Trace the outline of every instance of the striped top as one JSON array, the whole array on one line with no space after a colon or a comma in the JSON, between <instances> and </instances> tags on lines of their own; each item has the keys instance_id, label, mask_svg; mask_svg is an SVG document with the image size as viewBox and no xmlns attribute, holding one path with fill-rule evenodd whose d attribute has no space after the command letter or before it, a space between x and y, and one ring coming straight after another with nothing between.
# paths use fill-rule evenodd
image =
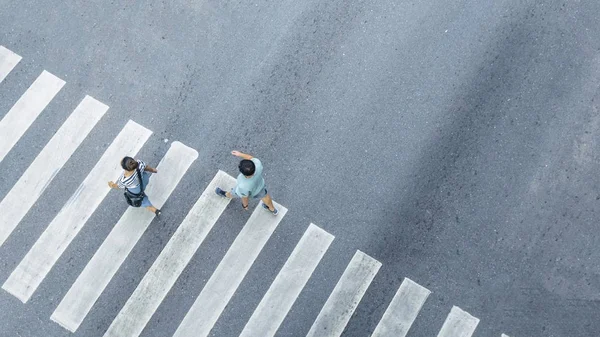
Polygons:
<instances>
[{"instance_id":1,"label":"striped top","mask_svg":"<svg viewBox=\"0 0 600 337\"><path fill-rule=\"evenodd\" d=\"M140 184L140 178L136 171L131 175L127 177L124 176L125 170L119 177L117 180L117 184L119 188L124 189L122 188L126 188L130 189L138 187ZM142 175L146 166L146 163L140 160L137 160L138 164L138 169L140 172Z\"/></svg>"}]
</instances>

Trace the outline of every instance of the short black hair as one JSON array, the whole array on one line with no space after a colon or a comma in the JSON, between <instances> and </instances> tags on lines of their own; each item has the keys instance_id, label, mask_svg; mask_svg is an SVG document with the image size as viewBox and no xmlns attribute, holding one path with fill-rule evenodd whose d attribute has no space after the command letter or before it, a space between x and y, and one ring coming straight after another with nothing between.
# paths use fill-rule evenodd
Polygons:
<instances>
[{"instance_id":1,"label":"short black hair","mask_svg":"<svg viewBox=\"0 0 600 337\"><path fill-rule=\"evenodd\" d=\"M121 162L121 166L124 170L131 171L137 168L138 164L136 160L134 158L126 156L126 157L123 158Z\"/></svg>"},{"instance_id":2,"label":"short black hair","mask_svg":"<svg viewBox=\"0 0 600 337\"><path fill-rule=\"evenodd\" d=\"M240 161L240 163L238 167L241 173L245 176L252 176L255 172L255 165L253 161L251 160L245 159Z\"/></svg>"}]
</instances>

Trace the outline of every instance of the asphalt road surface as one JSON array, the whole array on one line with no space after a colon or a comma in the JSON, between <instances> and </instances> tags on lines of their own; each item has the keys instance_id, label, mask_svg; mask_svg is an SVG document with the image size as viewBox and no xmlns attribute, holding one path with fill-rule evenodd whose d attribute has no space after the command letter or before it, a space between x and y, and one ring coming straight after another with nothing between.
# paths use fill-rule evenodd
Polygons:
<instances>
[{"instance_id":1,"label":"asphalt road surface","mask_svg":"<svg viewBox=\"0 0 600 337\"><path fill-rule=\"evenodd\" d=\"M129 119L154 132L137 156L155 166L176 140L200 153L164 206L161 218L152 222L76 332L69 333L49 317L127 208L118 192L108 194L26 304L0 290L0 331L2 336L102 336L218 169L235 176L238 162L229 152L236 149L259 157L265 165L265 178L273 198L289 209L212 330L211 336L238 336L311 222L336 236L275 335L305 337L356 249L381 262L381 267L344 330L343 337L370 336L406 276L431 291L407 336L436 336L454 305L480 320L473 337L599 336L600 332L600 174L600 1L371 1L345 0L218 1L184 0L162 1L60 1L0 0L0 44L23 58L0 85L0 118L4 116L44 69L67 83L0 163L0 199L4 197L86 94L111 107L71 157L0 249L0 281L4 283ZM230 204L143 331L142 336L171 336L249 217L235 201Z\"/></svg>"}]
</instances>

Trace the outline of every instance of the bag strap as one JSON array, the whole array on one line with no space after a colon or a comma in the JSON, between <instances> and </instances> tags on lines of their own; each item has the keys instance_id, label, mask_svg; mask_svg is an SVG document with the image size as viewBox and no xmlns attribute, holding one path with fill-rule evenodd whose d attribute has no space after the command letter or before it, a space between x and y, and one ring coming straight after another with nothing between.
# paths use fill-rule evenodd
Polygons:
<instances>
[{"instance_id":1,"label":"bag strap","mask_svg":"<svg viewBox=\"0 0 600 337\"><path fill-rule=\"evenodd\" d=\"M143 193L144 193L145 186L144 186L142 174L140 172L138 168L136 168L136 171L138 175L138 177L140 181L140 194Z\"/></svg>"}]
</instances>

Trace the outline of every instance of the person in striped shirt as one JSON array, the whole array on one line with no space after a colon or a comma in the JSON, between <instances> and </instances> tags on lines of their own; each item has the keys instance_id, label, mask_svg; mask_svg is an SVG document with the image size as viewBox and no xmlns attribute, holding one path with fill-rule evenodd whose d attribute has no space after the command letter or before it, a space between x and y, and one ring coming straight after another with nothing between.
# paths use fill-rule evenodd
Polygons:
<instances>
[{"instance_id":1,"label":"person in striped shirt","mask_svg":"<svg viewBox=\"0 0 600 337\"><path fill-rule=\"evenodd\" d=\"M139 194L141 192L140 176L137 171L141 173L144 189L146 188L152 173L157 173L156 169L149 166L144 162L130 157L124 157L121 161L121 165L124 171L119 177L116 184L112 180L108 184L110 188L117 189L126 189L135 194ZM152 205L147 195L145 195L143 199L141 207L143 207L152 212L157 216L161 214L161 211Z\"/></svg>"}]
</instances>

